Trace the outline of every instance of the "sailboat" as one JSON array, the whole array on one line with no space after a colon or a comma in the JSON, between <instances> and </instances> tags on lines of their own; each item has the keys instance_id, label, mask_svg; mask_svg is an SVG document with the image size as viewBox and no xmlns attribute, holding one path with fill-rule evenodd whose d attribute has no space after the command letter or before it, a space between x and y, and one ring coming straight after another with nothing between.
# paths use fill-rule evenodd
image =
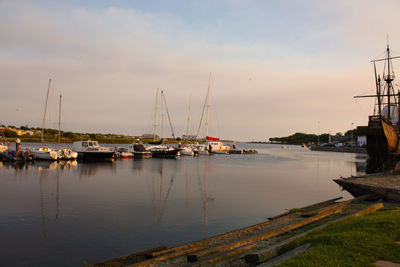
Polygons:
<instances>
[{"instance_id":1,"label":"sailboat","mask_svg":"<svg viewBox=\"0 0 400 267\"><path fill-rule=\"evenodd\" d=\"M73 160L77 159L78 155L78 153L71 150L72 149L67 148L63 147L65 148L62 148L57 151L58 155L58 159L65 160ZM62 96L60 93L59 104L59 116L58 127L59 125L58 134L58 144L62 143L61 142L61 110Z\"/></svg>"},{"instance_id":2,"label":"sailboat","mask_svg":"<svg viewBox=\"0 0 400 267\"><path fill-rule=\"evenodd\" d=\"M400 91L395 92L394 84L393 82L395 75L393 70L392 59L400 58L400 56L392 57L390 53L389 43L386 49L385 58L381 59L372 60L374 67L376 95L357 96L354 98L367 97L372 97L376 98L377 106L373 115L369 117L367 133L367 151L370 159L384 162L394 157L400 156L400 137L399 110ZM384 62L384 70L382 76L378 75L376 65L377 62Z\"/></svg>"},{"instance_id":3,"label":"sailboat","mask_svg":"<svg viewBox=\"0 0 400 267\"><path fill-rule=\"evenodd\" d=\"M179 152L181 149L174 147L168 147L164 145L162 145L163 137L163 124L164 114L163 103L165 105L170 125L172 134L172 137L175 138L174 132L173 129L168 110L166 103L165 97L163 92L162 90L160 96L159 94L159 90L157 87L156 94L156 98L155 113L153 131L153 142L149 142L149 144L146 148L146 150L151 152L152 153L152 157L158 157L162 158L169 157L174 157L179 156ZM158 141L154 140L156 139L156 125L157 119L158 101L160 97L160 107L162 124L161 131L162 129L161 139Z\"/></svg>"},{"instance_id":4,"label":"sailboat","mask_svg":"<svg viewBox=\"0 0 400 267\"><path fill-rule=\"evenodd\" d=\"M207 110L206 131L206 138L205 138L207 142L206 145L206 151L207 149L209 153L218 153L225 154L229 151L230 147L226 145L222 142L221 143L220 138L214 137L209 136L209 130L210 108L210 97L211 83L212 77L210 71L209 78L208 90L207 93L206 100L204 105L202 114L197 134L198 137L200 129L202 122L203 116L206 105L207 106Z\"/></svg>"},{"instance_id":5,"label":"sailboat","mask_svg":"<svg viewBox=\"0 0 400 267\"><path fill-rule=\"evenodd\" d=\"M30 154L36 159L47 160L57 160L58 158L58 152L53 150L50 148L46 146L41 145L39 148L34 148L30 150ZM46 116L47 106L51 83L51 79L49 79L49 80L46 99L45 106L43 121L42 125L41 140L43 145L44 137L43 139L44 132L44 128Z\"/></svg>"}]
</instances>

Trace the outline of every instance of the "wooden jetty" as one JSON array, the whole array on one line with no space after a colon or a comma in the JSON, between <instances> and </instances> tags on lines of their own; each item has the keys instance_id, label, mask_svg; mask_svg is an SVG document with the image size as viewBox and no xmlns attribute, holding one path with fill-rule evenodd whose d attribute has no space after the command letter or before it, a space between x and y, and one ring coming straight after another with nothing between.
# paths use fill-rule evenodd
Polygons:
<instances>
[{"instance_id":1,"label":"wooden jetty","mask_svg":"<svg viewBox=\"0 0 400 267\"><path fill-rule=\"evenodd\" d=\"M391 173L383 173L379 174L375 174L348 178L334 179L335 182L341 186L347 191L356 197L367 194L369 194L371 199L383 199L389 201L400 201L400 175Z\"/></svg>"},{"instance_id":2,"label":"wooden jetty","mask_svg":"<svg viewBox=\"0 0 400 267\"><path fill-rule=\"evenodd\" d=\"M171 248L160 247L99 263L92 265L97 267L114 266L213 266L236 264L236 266L247 266L258 264L280 255L283 247L289 243L303 236L332 222L351 216L357 216L369 213L382 208L382 203L366 203L364 200L370 196L362 196L357 198L345 201L337 202L340 198L336 198L305 207L292 210L286 213L269 218L267 221L202 240ZM308 226L306 230L303 227Z\"/></svg>"}]
</instances>

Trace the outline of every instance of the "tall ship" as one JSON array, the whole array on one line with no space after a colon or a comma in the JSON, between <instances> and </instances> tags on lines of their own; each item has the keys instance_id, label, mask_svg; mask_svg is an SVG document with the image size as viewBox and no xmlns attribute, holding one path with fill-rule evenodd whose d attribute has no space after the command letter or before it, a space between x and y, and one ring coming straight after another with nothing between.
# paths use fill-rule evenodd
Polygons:
<instances>
[{"instance_id":1,"label":"tall ship","mask_svg":"<svg viewBox=\"0 0 400 267\"><path fill-rule=\"evenodd\" d=\"M394 82L395 76L392 59L400 58L400 56L393 57L388 44L385 53L385 58L373 60L372 61L374 68L375 81L376 91L376 95L358 96L356 97L373 97L376 99L376 103L373 116L369 116L367 135L367 151L370 159L376 161L383 162L396 157L400 157L400 125L399 121L400 113L399 103L400 95L400 91L394 88ZM377 63L383 63L383 75L377 74Z\"/></svg>"}]
</instances>

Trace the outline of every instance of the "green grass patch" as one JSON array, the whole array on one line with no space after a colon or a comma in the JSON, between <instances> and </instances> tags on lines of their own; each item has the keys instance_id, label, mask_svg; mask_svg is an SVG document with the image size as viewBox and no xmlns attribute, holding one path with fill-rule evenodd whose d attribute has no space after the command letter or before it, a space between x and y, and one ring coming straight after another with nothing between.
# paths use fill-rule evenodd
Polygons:
<instances>
[{"instance_id":1,"label":"green grass patch","mask_svg":"<svg viewBox=\"0 0 400 267\"><path fill-rule=\"evenodd\" d=\"M305 243L311 243L312 245L309 249L295 257L277 266L376 266L372 264L377 260L385 260L393 262L400 263L400 245L394 242L400 240L400 206L393 209L378 211L369 215L358 217L352 217L343 221L330 225L320 230L318 230L290 244L286 249L291 250Z\"/></svg>"}]
</instances>

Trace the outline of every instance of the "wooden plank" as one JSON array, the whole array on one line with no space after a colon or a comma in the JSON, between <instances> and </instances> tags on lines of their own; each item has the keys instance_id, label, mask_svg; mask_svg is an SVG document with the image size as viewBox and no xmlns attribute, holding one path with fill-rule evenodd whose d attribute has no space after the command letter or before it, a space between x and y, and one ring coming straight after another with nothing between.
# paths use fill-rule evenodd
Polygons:
<instances>
[{"instance_id":1,"label":"wooden plank","mask_svg":"<svg viewBox=\"0 0 400 267\"><path fill-rule=\"evenodd\" d=\"M287 252L269 261L259 265L258 266L264 267L268 267L276 265L282 263L287 260L307 250L311 245L311 243L307 243L300 246L293 250Z\"/></svg>"},{"instance_id":2,"label":"wooden plank","mask_svg":"<svg viewBox=\"0 0 400 267\"><path fill-rule=\"evenodd\" d=\"M198 246L207 244L207 243L216 241L217 240L228 237L236 236L248 231L254 230L255 229L260 228L272 223L272 221L266 221L261 223L243 228L218 235L203 240L197 241L180 246L152 253L151 253L147 256L151 257L155 257L173 252Z\"/></svg>"},{"instance_id":3,"label":"wooden plank","mask_svg":"<svg viewBox=\"0 0 400 267\"><path fill-rule=\"evenodd\" d=\"M130 267L147 266L151 264L167 260L173 258L181 256L187 254L195 252L201 250L205 249L205 246L201 246L193 248L187 250L181 251L175 253L154 258L137 263L136 264L128 265L126 265Z\"/></svg>"},{"instance_id":4,"label":"wooden plank","mask_svg":"<svg viewBox=\"0 0 400 267\"><path fill-rule=\"evenodd\" d=\"M256 248L257 245L253 243L253 244L243 246L236 249L228 252L228 253L221 254L211 258L207 259L206 260L197 262L189 266L193 267L208 266L219 266L226 263L236 260L244 256L250 250Z\"/></svg>"},{"instance_id":5,"label":"wooden plank","mask_svg":"<svg viewBox=\"0 0 400 267\"><path fill-rule=\"evenodd\" d=\"M301 227L327 217L341 212L343 208L339 207L334 210L328 210L327 212L308 218L304 219L300 221L286 226L282 228L258 235L225 245L220 246L210 249L201 251L195 254L191 254L187 256L188 261L191 262L197 261L201 257L214 253L218 252L222 252L234 249L241 246L254 242L263 240L271 238Z\"/></svg>"},{"instance_id":6,"label":"wooden plank","mask_svg":"<svg viewBox=\"0 0 400 267\"><path fill-rule=\"evenodd\" d=\"M298 209L301 210L310 209L323 205L332 203L343 198L344 197L339 197L335 198L324 201L314 204L300 208ZM269 217L268 218L269 220L273 220L287 215L293 212L289 211L275 216Z\"/></svg>"},{"instance_id":7,"label":"wooden plank","mask_svg":"<svg viewBox=\"0 0 400 267\"><path fill-rule=\"evenodd\" d=\"M281 250L288 244L317 230L319 230L327 226L337 222L342 221L350 217L356 216L360 216L368 214L383 208L383 203L378 203L369 206L364 209L338 219L334 221L329 222L325 224L310 230L278 243L270 247L254 252L255 253L245 255L245 259L247 263L255 264L259 264L270 259L279 255Z\"/></svg>"},{"instance_id":8,"label":"wooden plank","mask_svg":"<svg viewBox=\"0 0 400 267\"><path fill-rule=\"evenodd\" d=\"M96 263L92 265L95 267L106 267L104 266L111 267L118 267L123 266L141 261L146 260L146 255L150 253L163 250L167 248L166 246L162 246L158 247L142 251L131 254L125 256L119 257L102 262Z\"/></svg>"},{"instance_id":9,"label":"wooden plank","mask_svg":"<svg viewBox=\"0 0 400 267\"><path fill-rule=\"evenodd\" d=\"M267 225L272 223L272 219L258 224L235 230L225 233L206 239L190 243L176 247L156 252L152 253L149 253L148 257L150 258L182 250L192 248L198 246L206 245L207 243L222 239L223 238L236 236L248 231L263 227ZM343 206L348 204L351 202L358 200L362 200L366 198L365 196L353 199L337 204L340 206ZM314 207L321 204L326 203L333 202L341 198L341 197L314 204L307 207ZM280 214L278 219L277 215L274 220L281 219L287 215L291 215L289 213L285 215Z\"/></svg>"},{"instance_id":10,"label":"wooden plank","mask_svg":"<svg viewBox=\"0 0 400 267\"><path fill-rule=\"evenodd\" d=\"M383 203L379 203L368 207L367 208L362 210L358 212L351 216L356 216L356 217L365 215L371 213L372 213L378 210L383 208L384 207Z\"/></svg>"}]
</instances>

